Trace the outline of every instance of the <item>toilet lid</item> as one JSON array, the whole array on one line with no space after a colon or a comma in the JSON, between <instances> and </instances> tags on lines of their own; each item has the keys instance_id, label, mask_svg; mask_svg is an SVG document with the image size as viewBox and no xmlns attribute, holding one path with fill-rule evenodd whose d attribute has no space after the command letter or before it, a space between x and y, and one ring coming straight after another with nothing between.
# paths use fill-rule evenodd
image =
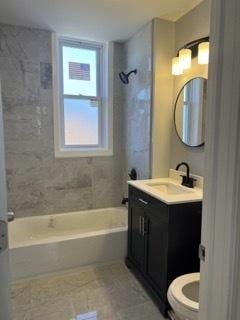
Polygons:
<instances>
[{"instance_id":1,"label":"toilet lid","mask_svg":"<svg viewBox=\"0 0 240 320\"><path fill-rule=\"evenodd\" d=\"M198 311L199 309L199 303L195 301L190 299L184 294L183 289L186 286L194 282L199 282L200 280L200 273L194 273L190 274L187 274L177 278L173 281L169 288L173 296L178 302L182 304L187 308L194 311Z\"/></svg>"}]
</instances>

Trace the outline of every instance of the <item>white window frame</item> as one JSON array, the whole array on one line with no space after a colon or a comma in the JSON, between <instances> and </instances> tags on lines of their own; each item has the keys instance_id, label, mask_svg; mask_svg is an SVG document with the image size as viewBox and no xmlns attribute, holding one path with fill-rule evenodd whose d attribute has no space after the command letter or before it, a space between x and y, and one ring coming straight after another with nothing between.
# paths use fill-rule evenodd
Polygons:
<instances>
[{"instance_id":1,"label":"white window frame","mask_svg":"<svg viewBox=\"0 0 240 320\"><path fill-rule=\"evenodd\" d=\"M101 43L93 41L88 41L72 38L60 36L53 32L52 37L53 70L53 85L54 119L54 149L56 158L90 157L107 156L113 156L113 43ZM81 97L63 94L63 84L62 56L62 46L65 44L70 44L71 46L82 47L99 50L99 55L100 59L99 64L97 97L91 97L83 96ZM63 105L64 97L78 99L89 99L99 102L100 109L99 116L99 145L70 145L64 145L64 122Z\"/></svg>"}]
</instances>

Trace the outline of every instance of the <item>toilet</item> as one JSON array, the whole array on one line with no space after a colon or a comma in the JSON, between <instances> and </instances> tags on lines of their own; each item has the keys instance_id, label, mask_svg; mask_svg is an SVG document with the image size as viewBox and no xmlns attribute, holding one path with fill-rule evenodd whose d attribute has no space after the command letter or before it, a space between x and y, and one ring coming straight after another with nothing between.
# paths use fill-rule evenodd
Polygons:
<instances>
[{"instance_id":1,"label":"toilet","mask_svg":"<svg viewBox=\"0 0 240 320\"><path fill-rule=\"evenodd\" d=\"M178 320L198 320L199 304L199 291L200 273L190 273L192 274L187 274L179 277L174 280L171 284L168 290L167 294L169 303L173 310L174 314L171 318Z\"/></svg>"}]
</instances>

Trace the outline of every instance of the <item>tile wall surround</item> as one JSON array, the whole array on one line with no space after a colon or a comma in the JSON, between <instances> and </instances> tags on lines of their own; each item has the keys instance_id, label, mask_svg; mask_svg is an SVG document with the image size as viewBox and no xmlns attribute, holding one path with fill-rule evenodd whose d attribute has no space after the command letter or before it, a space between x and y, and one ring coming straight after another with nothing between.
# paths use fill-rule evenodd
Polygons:
<instances>
[{"instance_id":1,"label":"tile wall surround","mask_svg":"<svg viewBox=\"0 0 240 320\"><path fill-rule=\"evenodd\" d=\"M43 30L0 24L0 69L2 88L4 115L6 161L8 196L8 209L15 212L17 217L65 212L87 209L119 206L122 196L121 190L123 154L122 145L122 88L119 84L118 74L122 69L122 44L115 44L114 67L114 157L67 159L55 159L54 155L53 134L52 68L51 47L51 32Z\"/></svg>"},{"instance_id":2,"label":"tile wall surround","mask_svg":"<svg viewBox=\"0 0 240 320\"><path fill-rule=\"evenodd\" d=\"M124 93L124 140L125 162L124 187L125 194L127 193L125 181L129 180L128 173L134 167L137 171L139 179L146 179L150 177L150 157L151 135L151 112L152 68L152 22L143 27L124 44L124 71L127 72L136 68L138 71L137 75L132 75L128 85L123 85Z\"/></svg>"}]
</instances>

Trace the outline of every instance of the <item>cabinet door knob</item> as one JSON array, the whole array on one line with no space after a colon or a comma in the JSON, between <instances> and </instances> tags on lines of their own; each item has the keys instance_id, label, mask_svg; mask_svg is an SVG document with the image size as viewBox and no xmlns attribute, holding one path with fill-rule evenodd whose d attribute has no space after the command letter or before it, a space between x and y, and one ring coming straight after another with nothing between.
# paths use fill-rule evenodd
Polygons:
<instances>
[{"instance_id":1,"label":"cabinet door knob","mask_svg":"<svg viewBox=\"0 0 240 320\"><path fill-rule=\"evenodd\" d=\"M142 203L146 205L148 205L148 202L144 200L141 198L137 199Z\"/></svg>"}]
</instances>

